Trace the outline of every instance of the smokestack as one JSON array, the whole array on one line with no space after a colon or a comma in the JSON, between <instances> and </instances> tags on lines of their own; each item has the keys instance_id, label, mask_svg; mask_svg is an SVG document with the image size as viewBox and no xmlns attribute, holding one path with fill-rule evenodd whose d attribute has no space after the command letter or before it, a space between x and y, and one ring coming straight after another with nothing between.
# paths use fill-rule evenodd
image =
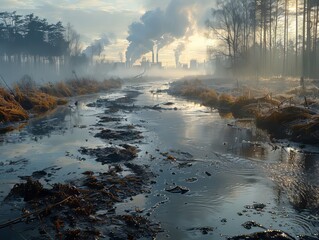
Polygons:
<instances>
[{"instance_id":1,"label":"smokestack","mask_svg":"<svg viewBox=\"0 0 319 240\"><path fill-rule=\"evenodd\" d=\"M159 57L158 56L159 50L157 50L156 58L156 62L159 63Z\"/></svg>"},{"instance_id":2,"label":"smokestack","mask_svg":"<svg viewBox=\"0 0 319 240\"><path fill-rule=\"evenodd\" d=\"M152 50L152 63L154 63L154 50Z\"/></svg>"}]
</instances>

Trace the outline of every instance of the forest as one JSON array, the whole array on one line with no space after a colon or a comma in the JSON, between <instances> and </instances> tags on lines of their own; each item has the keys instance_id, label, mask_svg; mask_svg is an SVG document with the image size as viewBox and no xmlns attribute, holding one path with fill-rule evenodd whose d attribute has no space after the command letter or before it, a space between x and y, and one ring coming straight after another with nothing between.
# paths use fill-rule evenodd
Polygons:
<instances>
[{"instance_id":1,"label":"forest","mask_svg":"<svg viewBox=\"0 0 319 240\"><path fill-rule=\"evenodd\" d=\"M218 41L217 46L208 47L208 52L211 58L229 69L235 74L255 76L291 76L298 77L303 76L309 78L317 78L319 73L317 66L319 57L318 38L319 0L218 0L216 6L212 10L211 18L207 21L208 33L208 37Z\"/></svg>"},{"instance_id":2,"label":"forest","mask_svg":"<svg viewBox=\"0 0 319 240\"><path fill-rule=\"evenodd\" d=\"M80 40L80 36L69 23L65 27L61 21L54 23L50 23L46 20L32 14L24 15L19 15L16 11L10 12L0 12L0 68L4 76L10 76L9 81L16 81L25 74L30 74L36 79L59 80L56 76L66 71L70 72L75 66L87 63L89 59L82 52Z\"/></svg>"},{"instance_id":3,"label":"forest","mask_svg":"<svg viewBox=\"0 0 319 240\"><path fill-rule=\"evenodd\" d=\"M33 61L37 61L41 58L46 57L49 61L53 61L53 58L62 56L70 53L69 43L71 42L65 38L65 28L60 21L55 24L49 24L46 19L41 19L33 14L25 15L26 16L19 15L15 12L0 12L0 58L2 62L26 62L33 58Z\"/></svg>"}]
</instances>

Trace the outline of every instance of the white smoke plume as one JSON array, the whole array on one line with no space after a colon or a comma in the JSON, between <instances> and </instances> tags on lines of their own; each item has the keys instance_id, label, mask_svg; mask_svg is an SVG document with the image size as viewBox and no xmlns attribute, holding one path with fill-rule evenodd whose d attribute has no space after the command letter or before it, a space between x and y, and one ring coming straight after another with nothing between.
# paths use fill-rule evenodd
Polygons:
<instances>
[{"instance_id":1,"label":"white smoke plume","mask_svg":"<svg viewBox=\"0 0 319 240\"><path fill-rule=\"evenodd\" d=\"M177 39L180 39L192 33L192 24L188 0L172 0L165 10L158 8L154 10L148 11L141 17L139 22L133 22L129 27L127 40L130 42L126 52L126 60L130 61L133 63L144 54L152 51L154 44L156 44L158 50L168 45Z\"/></svg>"},{"instance_id":2,"label":"white smoke plume","mask_svg":"<svg viewBox=\"0 0 319 240\"><path fill-rule=\"evenodd\" d=\"M87 57L100 56L103 51L104 51L105 47L111 44L111 41L109 37L105 35L104 35L99 39L94 41L91 45L86 48L83 52Z\"/></svg>"},{"instance_id":3,"label":"white smoke plume","mask_svg":"<svg viewBox=\"0 0 319 240\"><path fill-rule=\"evenodd\" d=\"M185 49L185 44L183 43L179 43L178 45L174 50L175 55L175 59L176 67L180 66L179 65L179 59L182 53Z\"/></svg>"}]
</instances>

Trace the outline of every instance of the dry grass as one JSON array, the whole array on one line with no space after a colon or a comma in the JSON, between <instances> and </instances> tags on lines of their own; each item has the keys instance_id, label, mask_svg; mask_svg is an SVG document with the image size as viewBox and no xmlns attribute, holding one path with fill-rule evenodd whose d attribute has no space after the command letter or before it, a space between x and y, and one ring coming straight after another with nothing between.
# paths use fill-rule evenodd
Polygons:
<instances>
[{"instance_id":1,"label":"dry grass","mask_svg":"<svg viewBox=\"0 0 319 240\"><path fill-rule=\"evenodd\" d=\"M293 106L283 108L274 110L270 113L266 115L260 115L256 117L256 123L259 128L265 129L269 131L272 136L279 138L285 138L287 137L294 141L304 142L308 142L311 138L313 142L312 133L319 130L319 118L315 118L314 113L309 110L305 108Z\"/></svg>"},{"instance_id":2,"label":"dry grass","mask_svg":"<svg viewBox=\"0 0 319 240\"><path fill-rule=\"evenodd\" d=\"M304 89L301 87L296 87L286 92L286 94L294 95L298 95L298 96L302 95L309 96L318 96L319 92L319 88L315 86L309 86Z\"/></svg>"},{"instance_id":3,"label":"dry grass","mask_svg":"<svg viewBox=\"0 0 319 240\"><path fill-rule=\"evenodd\" d=\"M221 105L230 105L234 103L236 99L235 98L235 97L229 94L223 93L219 95L219 101Z\"/></svg>"},{"instance_id":4,"label":"dry grass","mask_svg":"<svg viewBox=\"0 0 319 240\"><path fill-rule=\"evenodd\" d=\"M171 87L171 92L178 95L189 98L201 101L203 105L213 108L213 107L217 108L221 111L228 111L232 112L234 116L239 118L244 117L253 117L259 113L261 106L269 108L274 108L281 103L279 101L272 98L268 95L261 97L257 98L252 96L250 89L246 90L244 95L242 95L236 98L232 95L224 93L219 95L215 90L205 85L202 81L198 80L189 80L191 81L177 82ZM257 93L260 95L261 91Z\"/></svg>"},{"instance_id":5,"label":"dry grass","mask_svg":"<svg viewBox=\"0 0 319 240\"><path fill-rule=\"evenodd\" d=\"M296 120L300 120L311 119L313 115L313 113L307 109L299 107L293 106L289 106L291 107L287 107L280 109L275 110L268 115L260 116L259 115L259 119L264 121L265 123L272 124L283 124L291 122Z\"/></svg>"},{"instance_id":6,"label":"dry grass","mask_svg":"<svg viewBox=\"0 0 319 240\"><path fill-rule=\"evenodd\" d=\"M313 144L318 142L319 138L319 115L315 115L313 111L301 106L291 106L299 102L295 94L301 94L300 88L296 88L288 94L280 94L273 98L270 94L266 94L265 91L254 92L252 93L250 88L244 88L243 95L236 98L232 95L224 93L219 95L215 90L205 85L199 80L177 82L172 85L170 91L174 94L201 101L205 106L214 107L218 107L220 114L231 113L226 117L245 118L252 118L256 119L257 127L267 130L273 137L280 138L287 138L294 141ZM319 92L318 88L314 87L309 87L302 94L316 96ZM306 107L312 104L317 104L316 99L306 97L307 102Z\"/></svg>"},{"instance_id":7,"label":"dry grass","mask_svg":"<svg viewBox=\"0 0 319 240\"><path fill-rule=\"evenodd\" d=\"M306 121L303 121L299 123L294 124L291 128L292 130L292 138L293 140L302 142L307 143L317 143L319 139L319 115L315 115Z\"/></svg>"},{"instance_id":8,"label":"dry grass","mask_svg":"<svg viewBox=\"0 0 319 240\"><path fill-rule=\"evenodd\" d=\"M42 92L52 96L61 97L71 97L72 95L72 93L69 87L63 82L59 82L55 84L54 85L50 83L49 83L41 87L40 88L40 89Z\"/></svg>"},{"instance_id":9,"label":"dry grass","mask_svg":"<svg viewBox=\"0 0 319 240\"><path fill-rule=\"evenodd\" d=\"M203 105L207 106L211 108L216 107L218 104L218 96L215 90L211 89L205 89L199 96L200 100L202 101Z\"/></svg>"},{"instance_id":10,"label":"dry grass","mask_svg":"<svg viewBox=\"0 0 319 240\"><path fill-rule=\"evenodd\" d=\"M76 80L71 80L54 84L49 83L39 88L38 88L33 80L25 74L20 81L15 84L14 89L14 96L8 93L4 88L0 88L0 123L15 122L28 119L28 111L37 114L46 112L55 108L59 105L63 105L67 103L66 97L76 96L86 94L90 94L109 90L113 88L117 88L121 86L120 81L110 80L98 81L91 79L84 78Z\"/></svg>"},{"instance_id":11,"label":"dry grass","mask_svg":"<svg viewBox=\"0 0 319 240\"><path fill-rule=\"evenodd\" d=\"M113 88L117 88L121 87L121 85L120 81L112 80L97 81L97 80L87 78L83 78L79 79L74 79L68 80L64 82L60 82L53 84L47 84L39 89L43 92L53 96L60 97L67 97L76 96L95 93L109 90Z\"/></svg>"},{"instance_id":12,"label":"dry grass","mask_svg":"<svg viewBox=\"0 0 319 240\"><path fill-rule=\"evenodd\" d=\"M216 106L218 102L218 95L214 89L209 88L203 84L203 82L197 79L195 80L180 82L177 83L173 86L171 86L171 91L175 93L174 94L183 96L184 97L192 99L201 101L203 105L207 106L212 108Z\"/></svg>"},{"instance_id":13,"label":"dry grass","mask_svg":"<svg viewBox=\"0 0 319 240\"><path fill-rule=\"evenodd\" d=\"M199 99L201 94L208 88L199 80L195 80L193 81L184 81L179 87L179 94L183 96L192 98Z\"/></svg>"},{"instance_id":14,"label":"dry grass","mask_svg":"<svg viewBox=\"0 0 319 240\"><path fill-rule=\"evenodd\" d=\"M59 105L65 104L68 102L67 101L47 94L40 91L36 89L30 90L26 92L25 90L21 90L18 85L14 87L16 101L26 110L29 111L36 113L42 113L51 110L55 108Z\"/></svg>"},{"instance_id":15,"label":"dry grass","mask_svg":"<svg viewBox=\"0 0 319 240\"><path fill-rule=\"evenodd\" d=\"M0 121L1 123L6 122L11 122L24 120L28 119L28 114L14 98L12 95L7 92L4 88L0 88Z\"/></svg>"}]
</instances>

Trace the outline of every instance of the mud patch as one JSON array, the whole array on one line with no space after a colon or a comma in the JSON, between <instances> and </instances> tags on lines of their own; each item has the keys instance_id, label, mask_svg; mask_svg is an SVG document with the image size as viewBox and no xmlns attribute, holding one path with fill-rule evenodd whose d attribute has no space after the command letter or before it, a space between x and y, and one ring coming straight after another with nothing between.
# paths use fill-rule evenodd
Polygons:
<instances>
[{"instance_id":1,"label":"mud patch","mask_svg":"<svg viewBox=\"0 0 319 240\"><path fill-rule=\"evenodd\" d=\"M165 190L168 192L173 193L177 193L184 194L190 191L189 190L189 189L183 186L175 186L177 187L166 188Z\"/></svg>"},{"instance_id":2,"label":"mud patch","mask_svg":"<svg viewBox=\"0 0 319 240\"><path fill-rule=\"evenodd\" d=\"M271 239L278 240L294 240L296 239L292 237L286 233L281 231L275 230L266 230L268 231L261 232L257 232L252 234L246 235L242 235L229 238L227 239L230 240L267 240Z\"/></svg>"},{"instance_id":3,"label":"mud patch","mask_svg":"<svg viewBox=\"0 0 319 240\"><path fill-rule=\"evenodd\" d=\"M193 155L187 152L185 152L177 150L171 150L167 152L160 152L160 155L164 157L164 160L174 163L176 163L179 168L190 167L192 166L195 161ZM156 150L159 151L159 149Z\"/></svg>"},{"instance_id":4,"label":"mud patch","mask_svg":"<svg viewBox=\"0 0 319 240\"><path fill-rule=\"evenodd\" d=\"M100 119L99 123L116 122L120 122L122 119L120 118L105 116L102 117L100 117Z\"/></svg>"},{"instance_id":5,"label":"mud patch","mask_svg":"<svg viewBox=\"0 0 319 240\"><path fill-rule=\"evenodd\" d=\"M201 234L206 235L214 231L214 228L212 227L196 227L188 229L188 231L193 231L198 232L198 230Z\"/></svg>"},{"instance_id":6,"label":"mud patch","mask_svg":"<svg viewBox=\"0 0 319 240\"><path fill-rule=\"evenodd\" d=\"M141 139L144 137L141 134L141 132L134 130L126 130L128 131L122 130L117 130L105 129L95 135L95 137L98 137L104 139L112 140L131 141Z\"/></svg>"},{"instance_id":7,"label":"mud patch","mask_svg":"<svg viewBox=\"0 0 319 240\"><path fill-rule=\"evenodd\" d=\"M134 146L126 144L123 144L118 147L114 147L98 148L94 149L81 147L79 151L82 154L88 155L96 157L96 161L100 162L103 164L112 163L123 162L132 160L137 157L137 155L138 149Z\"/></svg>"},{"instance_id":8,"label":"mud patch","mask_svg":"<svg viewBox=\"0 0 319 240\"><path fill-rule=\"evenodd\" d=\"M154 238L160 230L160 224L153 223L139 212L122 215L115 215L115 204L137 195L149 192L149 186L150 180L153 176L145 167L127 163L126 167L130 170L129 174L122 176L123 169L117 165L113 166L106 172L96 173L89 171L83 173L83 177L67 184L56 183L50 188L46 188L37 180L30 178L25 182L17 184L13 187L5 201L13 201L22 197L24 201L21 204L24 211L21 217L0 224L0 228L8 227L18 223L22 223L29 224L37 222L40 227L39 232L44 239L50 238L51 239L99 239L108 236L112 239L125 239Z\"/></svg>"}]
</instances>

